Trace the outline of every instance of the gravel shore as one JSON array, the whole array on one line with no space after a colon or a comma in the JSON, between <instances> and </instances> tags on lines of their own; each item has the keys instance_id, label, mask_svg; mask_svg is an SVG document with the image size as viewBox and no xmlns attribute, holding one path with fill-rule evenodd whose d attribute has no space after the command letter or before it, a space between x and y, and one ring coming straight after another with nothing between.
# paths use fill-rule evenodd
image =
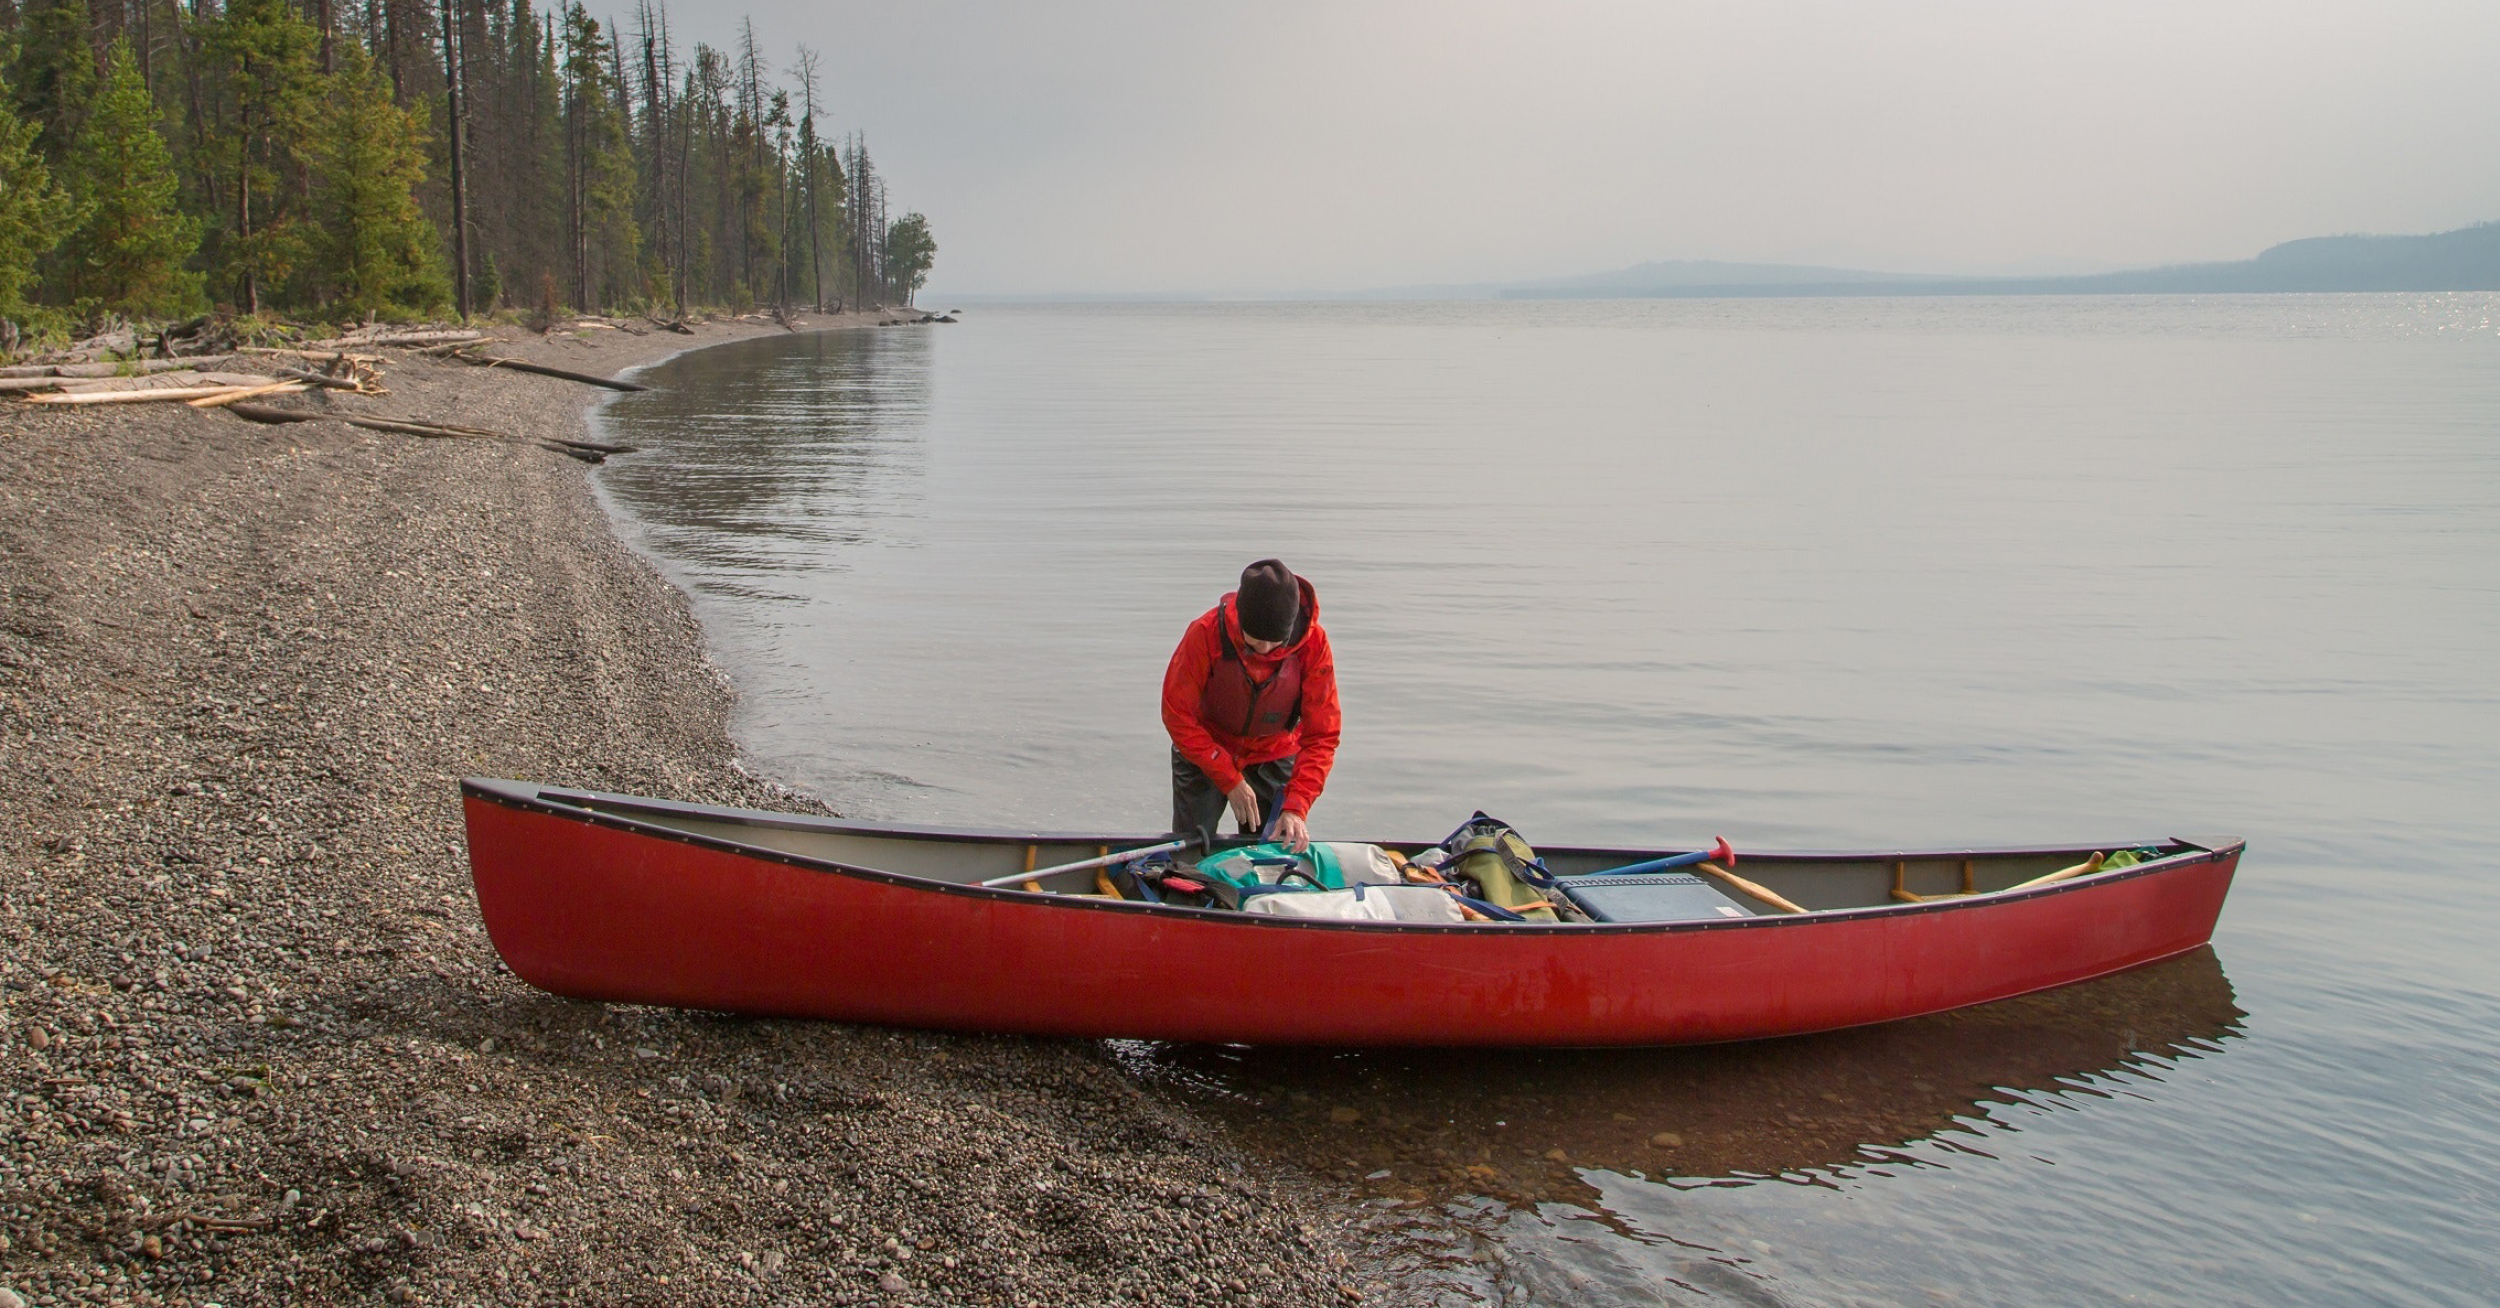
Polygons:
<instances>
[{"instance_id":1,"label":"gravel shore","mask_svg":"<svg viewBox=\"0 0 2500 1308\"><path fill-rule=\"evenodd\" d=\"M580 462L527 441L421 439L322 422L270 428L172 402L71 408L0 407L0 1289L9 1303L865 1304L1336 1303L1378 1298L1326 1196L1229 1146L1209 1122L1134 1082L1091 1043L964 1037L576 1003L532 991L501 968L479 925L466 869L455 778L475 772L724 804L817 807L739 768L724 724L730 698L682 597L610 532ZM316 393L285 404L580 439L593 390L570 383L394 353L381 397ZM593 332L505 342L512 355L602 374L774 325L705 324L696 337Z\"/></svg>"}]
</instances>

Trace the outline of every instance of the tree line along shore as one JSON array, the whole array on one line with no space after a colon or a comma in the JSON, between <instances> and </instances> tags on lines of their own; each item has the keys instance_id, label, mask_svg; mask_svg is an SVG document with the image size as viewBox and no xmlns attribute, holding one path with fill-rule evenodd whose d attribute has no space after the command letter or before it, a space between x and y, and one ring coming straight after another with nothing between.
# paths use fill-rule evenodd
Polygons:
<instances>
[{"instance_id":1,"label":"tree line along shore","mask_svg":"<svg viewBox=\"0 0 2500 1308\"><path fill-rule=\"evenodd\" d=\"M561 312L819 309L910 303L936 257L930 226L920 213L896 213L863 137L826 135L820 57L802 46L777 70L746 22L733 51L677 42L665 6L641 0L628 22L601 22L575 0L542 11L526 0L0 0L0 350L100 331L115 321L166 321L210 312L343 320L517 311L551 319Z\"/></svg>"}]
</instances>

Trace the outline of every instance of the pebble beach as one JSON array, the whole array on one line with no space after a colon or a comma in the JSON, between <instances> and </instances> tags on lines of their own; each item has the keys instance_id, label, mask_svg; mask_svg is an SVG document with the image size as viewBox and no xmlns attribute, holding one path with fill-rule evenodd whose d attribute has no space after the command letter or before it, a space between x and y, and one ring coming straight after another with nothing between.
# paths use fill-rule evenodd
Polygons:
<instances>
[{"instance_id":1,"label":"pebble beach","mask_svg":"<svg viewBox=\"0 0 2500 1308\"><path fill-rule=\"evenodd\" d=\"M742 767L725 725L734 692L712 666L683 596L611 531L582 462L528 439L427 439L322 421L268 427L174 402L43 408L0 400L0 1308L16 1304L1342 1304L1392 1299L1310 1179L1237 1151L1199 1110L1142 1087L1093 1043L961 1036L571 1002L529 988L503 969L478 923L455 781L481 773L709 803L830 811ZM584 438L593 388L400 352L383 359L385 397L316 391L287 406L454 423L524 437ZM583 330L497 341L506 355L606 375L689 348L783 327L753 320L697 325L694 336ZM876 330L860 317L809 328Z\"/></svg>"}]
</instances>

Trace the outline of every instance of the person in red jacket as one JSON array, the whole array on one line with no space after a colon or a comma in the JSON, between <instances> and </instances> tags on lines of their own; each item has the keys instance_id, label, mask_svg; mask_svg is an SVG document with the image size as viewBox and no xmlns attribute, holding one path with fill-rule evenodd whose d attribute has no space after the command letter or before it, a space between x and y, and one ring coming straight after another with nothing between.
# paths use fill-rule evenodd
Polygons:
<instances>
[{"instance_id":1,"label":"person in red jacket","mask_svg":"<svg viewBox=\"0 0 2500 1308\"><path fill-rule=\"evenodd\" d=\"M1339 742L1341 722L1333 658L1312 586L1273 558L1246 567L1238 588L1189 625L1168 665L1162 693L1162 716L1172 743L1174 830L1211 848L1218 819L1228 807L1244 833L1263 832L1273 820L1273 837L1298 852L1309 846L1308 815L1326 783Z\"/></svg>"}]
</instances>

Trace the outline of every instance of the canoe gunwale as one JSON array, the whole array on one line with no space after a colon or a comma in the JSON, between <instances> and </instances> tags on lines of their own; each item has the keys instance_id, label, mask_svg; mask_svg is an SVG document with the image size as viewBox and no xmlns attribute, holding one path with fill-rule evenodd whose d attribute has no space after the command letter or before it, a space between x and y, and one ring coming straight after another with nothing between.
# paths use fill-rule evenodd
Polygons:
<instances>
[{"instance_id":1,"label":"canoe gunwale","mask_svg":"<svg viewBox=\"0 0 2500 1308\"><path fill-rule=\"evenodd\" d=\"M2088 890L2238 857L2246 847L2243 839L2208 847L2173 838L2111 845L2107 849L2169 844L2186 846L2181 852L2125 868L2082 875L2027 890L2013 889L1921 903L1898 903L1739 918L1640 923L1415 923L1281 918L1229 910L1034 892L948 882L755 845L644 820L597 805L778 829L831 831L881 837L986 844L1145 844L1167 833L1109 838L1101 834L932 829L684 803L470 776L459 783L464 798L815 872L860 878L922 892L958 895L1040 909L1143 914L1274 930L1434 936L1497 930L1506 935L1658 935L1691 932L1804 927L1874 918L1897 919L2014 903ZM2081 847L2058 845L1923 851L1782 852L1747 856L1763 863L1855 861L1876 862L2080 854ZM1645 851L1573 847L1569 852L1648 857Z\"/></svg>"},{"instance_id":2,"label":"canoe gunwale","mask_svg":"<svg viewBox=\"0 0 2500 1308\"><path fill-rule=\"evenodd\" d=\"M471 777L461 779L462 792L556 811L604 814L611 810L638 810L769 829L834 832L900 839L997 844L1148 844L1170 839L1164 831L1118 834L1087 831L1040 831L1011 828L944 828L700 804L499 779ZM1891 861L2062 855L2172 844L2194 853L2226 853L2245 845L2243 840L2210 847L2169 835L2093 845L2073 844L1968 847L1948 850L1871 849L1867 850L1784 850L1742 854L1745 860L1766 862ZM1553 846L1550 853L1651 858L1661 852L1655 849L1605 846ZM1437 838L1372 842L1391 847L1427 847L1440 843ZM1225 836L1218 839L1219 848L1257 844L1255 837Z\"/></svg>"}]
</instances>

